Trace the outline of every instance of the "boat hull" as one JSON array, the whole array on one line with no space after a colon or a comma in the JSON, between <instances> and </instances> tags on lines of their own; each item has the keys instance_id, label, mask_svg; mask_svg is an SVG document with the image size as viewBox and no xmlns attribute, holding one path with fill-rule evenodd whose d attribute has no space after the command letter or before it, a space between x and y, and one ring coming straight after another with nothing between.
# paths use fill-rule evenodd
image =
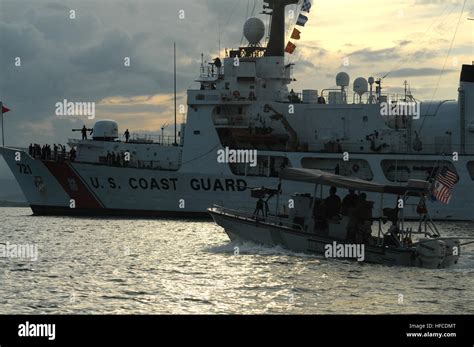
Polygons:
<instances>
[{"instance_id":1,"label":"boat hull","mask_svg":"<svg viewBox=\"0 0 474 347\"><path fill-rule=\"evenodd\" d=\"M268 223L263 220L253 220L250 218L238 216L220 212L215 209L208 209L216 224L222 227L231 240L236 241L249 241L258 244L270 246L279 246L294 252L299 253L322 255L326 255L327 245L332 245L335 240L330 238L324 237L311 233L292 229L288 227ZM445 258L433 257L430 259L426 258L421 262L415 248L405 249L364 245L364 258L363 262L394 266L417 267L430 268L435 269L449 267L457 262L458 257L450 256ZM341 244L348 244L341 240L336 241Z\"/></svg>"}]
</instances>

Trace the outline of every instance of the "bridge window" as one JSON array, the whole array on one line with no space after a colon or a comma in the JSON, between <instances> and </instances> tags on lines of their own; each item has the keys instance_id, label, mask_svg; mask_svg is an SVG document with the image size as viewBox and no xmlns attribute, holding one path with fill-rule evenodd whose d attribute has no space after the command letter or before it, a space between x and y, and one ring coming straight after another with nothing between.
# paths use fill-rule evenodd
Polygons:
<instances>
[{"instance_id":1,"label":"bridge window","mask_svg":"<svg viewBox=\"0 0 474 347\"><path fill-rule=\"evenodd\" d=\"M301 160L301 164L303 168L313 169L317 169L332 173L338 174L338 175L354 177L366 180L373 180L374 176L373 172L370 165L366 160L358 159L352 159L346 162L342 159L330 158L322 158L306 157Z\"/></svg>"},{"instance_id":2,"label":"bridge window","mask_svg":"<svg viewBox=\"0 0 474 347\"><path fill-rule=\"evenodd\" d=\"M457 173L457 171L453 164L449 161L411 160L382 160L381 164L383 172L387 180L391 182L399 182L406 183L409 179L428 180L433 179L436 175L439 169L445 166L450 170Z\"/></svg>"}]
</instances>

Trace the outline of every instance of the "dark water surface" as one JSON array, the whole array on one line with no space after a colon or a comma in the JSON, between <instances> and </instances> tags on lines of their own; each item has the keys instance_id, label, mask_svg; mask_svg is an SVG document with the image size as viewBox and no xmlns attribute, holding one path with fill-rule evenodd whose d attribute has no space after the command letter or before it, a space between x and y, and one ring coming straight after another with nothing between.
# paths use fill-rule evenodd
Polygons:
<instances>
[{"instance_id":1,"label":"dark water surface","mask_svg":"<svg viewBox=\"0 0 474 347\"><path fill-rule=\"evenodd\" d=\"M248 243L239 246L240 254L234 255L236 244L231 243L221 228L210 222L154 220L101 219L50 217L32 217L30 208L0 208L0 243L37 245L38 259L0 258L0 311L4 314L100 314L231 313L363 314L394 313L474 314L474 246L470 245L463 250L460 263L454 268L443 270L429 270L414 268L395 268L344 261L327 260L312 256L292 253L280 248L267 248ZM448 235L474 235L474 223L445 223L438 223L440 230Z\"/></svg>"}]
</instances>

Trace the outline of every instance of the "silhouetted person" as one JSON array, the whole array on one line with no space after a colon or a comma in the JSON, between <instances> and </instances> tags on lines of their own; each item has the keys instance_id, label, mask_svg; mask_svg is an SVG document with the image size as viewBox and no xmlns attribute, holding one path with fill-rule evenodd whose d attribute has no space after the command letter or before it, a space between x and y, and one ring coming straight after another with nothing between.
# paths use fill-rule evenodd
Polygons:
<instances>
[{"instance_id":1,"label":"silhouetted person","mask_svg":"<svg viewBox=\"0 0 474 347\"><path fill-rule=\"evenodd\" d=\"M57 161L58 147L56 144L54 144L53 149L53 156L55 161Z\"/></svg>"},{"instance_id":2,"label":"silhouetted person","mask_svg":"<svg viewBox=\"0 0 474 347\"><path fill-rule=\"evenodd\" d=\"M81 128L82 140L87 140L87 130L88 130L85 125L84 125L82 129Z\"/></svg>"},{"instance_id":3,"label":"silhouetted person","mask_svg":"<svg viewBox=\"0 0 474 347\"><path fill-rule=\"evenodd\" d=\"M343 215L351 215L351 214L357 205L359 201L359 196L355 193L354 189L349 189L349 194L345 196L342 202L341 211Z\"/></svg>"},{"instance_id":4,"label":"silhouetted person","mask_svg":"<svg viewBox=\"0 0 474 347\"><path fill-rule=\"evenodd\" d=\"M49 160L51 160L52 156L51 157L52 152L51 147L50 145L46 145L47 157L46 159Z\"/></svg>"},{"instance_id":5,"label":"silhouetted person","mask_svg":"<svg viewBox=\"0 0 474 347\"><path fill-rule=\"evenodd\" d=\"M398 219L399 209L398 204L400 197L398 194L397 197L395 201L395 208L383 208L383 214L386 219L392 223L392 225L396 225L398 221Z\"/></svg>"},{"instance_id":6,"label":"silhouetted person","mask_svg":"<svg viewBox=\"0 0 474 347\"><path fill-rule=\"evenodd\" d=\"M361 193L359 196L359 201L353 212L350 220L348 224L348 238L355 241L359 243L364 243L371 232L369 223L369 221L371 225L372 216L372 212L373 206L372 202L366 201L366 197L367 197L365 193Z\"/></svg>"},{"instance_id":7,"label":"silhouetted person","mask_svg":"<svg viewBox=\"0 0 474 347\"><path fill-rule=\"evenodd\" d=\"M341 201L340 197L336 195L337 190L336 187L331 187L330 190L330 196L329 196L324 200L324 204L326 208L326 214L327 218L331 218L339 215L341 206Z\"/></svg>"},{"instance_id":8,"label":"silhouetted person","mask_svg":"<svg viewBox=\"0 0 474 347\"><path fill-rule=\"evenodd\" d=\"M127 128L124 134L125 139L127 143L128 143L130 135L129 131Z\"/></svg>"},{"instance_id":9,"label":"silhouetted person","mask_svg":"<svg viewBox=\"0 0 474 347\"><path fill-rule=\"evenodd\" d=\"M71 162L75 161L76 157L76 151L73 147L70 151L70 160Z\"/></svg>"},{"instance_id":10,"label":"silhouetted person","mask_svg":"<svg viewBox=\"0 0 474 347\"><path fill-rule=\"evenodd\" d=\"M258 216L261 212L262 216L265 216L265 203L263 199L261 198L259 198L256 204L256 207L254 211L254 216Z\"/></svg>"}]
</instances>

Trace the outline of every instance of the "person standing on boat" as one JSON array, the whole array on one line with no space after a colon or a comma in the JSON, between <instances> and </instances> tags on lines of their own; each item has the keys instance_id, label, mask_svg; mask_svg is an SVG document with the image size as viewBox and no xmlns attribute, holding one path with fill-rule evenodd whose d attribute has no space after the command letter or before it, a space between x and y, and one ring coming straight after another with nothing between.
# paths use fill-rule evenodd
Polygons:
<instances>
[{"instance_id":1,"label":"person standing on boat","mask_svg":"<svg viewBox=\"0 0 474 347\"><path fill-rule=\"evenodd\" d=\"M368 239L371 233L372 215L373 203L366 200L367 196L366 193L361 193L359 196L359 201L353 212L350 220L348 224L348 239L357 243L365 243Z\"/></svg>"},{"instance_id":2,"label":"person standing on boat","mask_svg":"<svg viewBox=\"0 0 474 347\"><path fill-rule=\"evenodd\" d=\"M356 194L354 189L349 189L349 194L345 196L342 202L341 211L342 215L346 216L350 216L357 205L359 201L359 196Z\"/></svg>"},{"instance_id":3,"label":"person standing on boat","mask_svg":"<svg viewBox=\"0 0 474 347\"><path fill-rule=\"evenodd\" d=\"M326 208L326 218L331 219L335 217L338 217L340 212L341 206L341 200L340 198L337 194L336 196L337 188L333 186L333 187L330 188L330 196L329 196L324 200L324 204Z\"/></svg>"}]
</instances>

